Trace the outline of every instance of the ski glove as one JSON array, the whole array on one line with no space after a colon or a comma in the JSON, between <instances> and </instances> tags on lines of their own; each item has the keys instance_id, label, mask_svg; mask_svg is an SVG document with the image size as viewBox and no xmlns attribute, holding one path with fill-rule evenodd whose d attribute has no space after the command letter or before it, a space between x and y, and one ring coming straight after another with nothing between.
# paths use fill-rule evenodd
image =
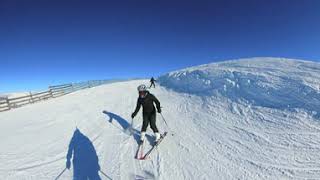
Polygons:
<instances>
[{"instance_id":1,"label":"ski glove","mask_svg":"<svg viewBox=\"0 0 320 180\"><path fill-rule=\"evenodd\" d=\"M136 114L134 113L132 113L131 118L133 119L134 118Z\"/></svg>"},{"instance_id":2,"label":"ski glove","mask_svg":"<svg viewBox=\"0 0 320 180\"><path fill-rule=\"evenodd\" d=\"M69 169L70 169L71 165L71 164L70 160L67 160L66 164L66 168Z\"/></svg>"},{"instance_id":3,"label":"ski glove","mask_svg":"<svg viewBox=\"0 0 320 180\"><path fill-rule=\"evenodd\" d=\"M160 107L158 110L158 113L161 113L162 111Z\"/></svg>"}]
</instances>

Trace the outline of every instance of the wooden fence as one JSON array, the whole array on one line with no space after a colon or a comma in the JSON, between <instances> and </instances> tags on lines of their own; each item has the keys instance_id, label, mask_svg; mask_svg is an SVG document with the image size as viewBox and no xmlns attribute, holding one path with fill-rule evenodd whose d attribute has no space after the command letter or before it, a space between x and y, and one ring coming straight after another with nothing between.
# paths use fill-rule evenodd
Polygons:
<instances>
[{"instance_id":1,"label":"wooden fence","mask_svg":"<svg viewBox=\"0 0 320 180\"><path fill-rule=\"evenodd\" d=\"M112 82L114 82L110 80L93 80L95 81L90 81L78 83L62 84L64 85L49 86L48 90L46 91L35 93L30 93L29 95L13 98L0 99L0 112L9 110L11 109L20 107L25 105L34 103L52 98L54 98L62 96L82 89L89 88L93 87Z\"/></svg>"}]
</instances>

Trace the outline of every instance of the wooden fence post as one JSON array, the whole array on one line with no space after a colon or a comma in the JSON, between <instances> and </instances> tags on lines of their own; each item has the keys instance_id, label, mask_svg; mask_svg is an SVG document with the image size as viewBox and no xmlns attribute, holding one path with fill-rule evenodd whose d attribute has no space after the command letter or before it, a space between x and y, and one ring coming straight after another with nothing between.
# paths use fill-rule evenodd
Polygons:
<instances>
[{"instance_id":1,"label":"wooden fence post","mask_svg":"<svg viewBox=\"0 0 320 180\"><path fill-rule=\"evenodd\" d=\"M52 99L53 97L53 93L52 89L49 89L49 92Z\"/></svg>"},{"instance_id":2,"label":"wooden fence post","mask_svg":"<svg viewBox=\"0 0 320 180\"><path fill-rule=\"evenodd\" d=\"M32 94L33 93L29 92L30 98L29 103L34 103Z\"/></svg>"},{"instance_id":3,"label":"wooden fence post","mask_svg":"<svg viewBox=\"0 0 320 180\"><path fill-rule=\"evenodd\" d=\"M11 108L8 96L6 99L7 105L10 111Z\"/></svg>"}]
</instances>

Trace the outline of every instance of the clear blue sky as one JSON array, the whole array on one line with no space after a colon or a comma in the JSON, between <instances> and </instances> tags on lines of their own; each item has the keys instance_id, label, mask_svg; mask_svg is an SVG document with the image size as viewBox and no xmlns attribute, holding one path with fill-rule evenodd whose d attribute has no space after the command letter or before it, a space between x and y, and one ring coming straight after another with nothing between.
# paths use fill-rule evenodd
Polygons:
<instances>
[{"instance_id":1,"label":"clear blue sky","mask_svg":"<svg viewBox=\"0 0 320 180\"><path fill-rule=\"evenodd\" d=\"M178 0L86 0L0 0L0 92L33 90L46 88L50 84L55 84L93 79L144 77L156 76L169 71L189 66L230 59L247 57L266 56L296 58L310 60L320 60L320 0Z\"/></svg>"}]
</instances>

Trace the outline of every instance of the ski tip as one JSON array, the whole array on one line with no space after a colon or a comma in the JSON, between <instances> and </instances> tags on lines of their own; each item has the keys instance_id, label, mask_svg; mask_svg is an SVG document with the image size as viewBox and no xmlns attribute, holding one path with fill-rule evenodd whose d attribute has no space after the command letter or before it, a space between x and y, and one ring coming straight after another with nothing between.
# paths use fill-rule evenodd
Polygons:
<instances>
[{"instance_id":1,"label":"ski tip","mask_svg":"<svg viewBox=\"0 0 320 180\"><path fill-rule=\"evenodd\" d=\"M145 160L145 158L141 157L139 158L135 158L138 160Z\"/></svg>"},{"instance_id":2,"label":"ski tip","mask_svg":"<svg viewBox=\"0 0 320 180\"><path fill-rule=\"evenodd\" d=\"M138 160L140 160L144 159L144 157L140 157L136 156L134 158Z\"/></svg>"}]
</instances>

